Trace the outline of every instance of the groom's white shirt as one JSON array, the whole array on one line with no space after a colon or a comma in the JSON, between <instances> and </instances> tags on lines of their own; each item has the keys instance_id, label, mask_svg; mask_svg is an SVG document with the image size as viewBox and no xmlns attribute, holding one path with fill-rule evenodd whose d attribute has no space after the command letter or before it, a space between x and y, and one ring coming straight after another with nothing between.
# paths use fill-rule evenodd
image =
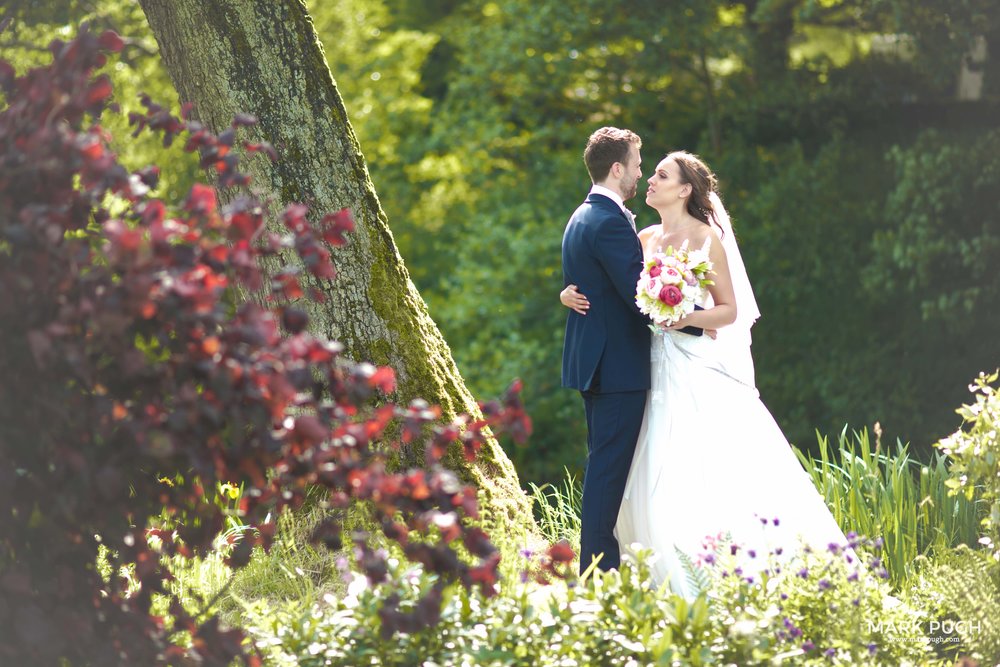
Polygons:
<instances>
[{"instance_id":1,"label":"groom's white shirt","mask_svg":"<svg viewBox=\"0 0 1000 667\"><path fill-rule=\"evenodd\" d=\"M605 196L613 200L621 209L635 229L634 215L629 209L625 207L622 197L616 192L601 185L593 184L589 194L597 194Z\"/></svg>"}]
</instances>

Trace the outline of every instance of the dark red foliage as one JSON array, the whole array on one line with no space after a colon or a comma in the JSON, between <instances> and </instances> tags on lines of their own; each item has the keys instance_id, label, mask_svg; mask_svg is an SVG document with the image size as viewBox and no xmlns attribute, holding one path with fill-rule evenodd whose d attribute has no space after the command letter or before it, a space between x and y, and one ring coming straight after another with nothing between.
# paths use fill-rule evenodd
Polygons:
<instances>
[{"instance_id":1,"label":"dark red foliage","mask_svg":"<svg viewBox=\"0 0 1000 667\"><path fill-rule=\"evenodd\" d=\"M0 115L0 608L0 665L58 664L152 665L195 661L203 665L258 664L238 631L223 629L211 615L191 616L175 599L170 607L173 627L190 632L192 649L172 644L164 619L150 615L151 595L166 592L170 574L161 565L161 555L205 553L224 526L224 515L213 494L218 482L243 483L242 520L258 527L233 540L228 563L245 566L254 546L271 547L275 526L264 517L302 505L307 488L326 487L333 508L368 499L385 535L442 578L493 589L499 556L487 536L468 522L477 515L475 492L439 463L448 446L460 446L472 457L484 441L484 428L507 426L522 436L528 425L514 391L481 420L436 426L440 411L421 402L400 408L389 402L396 383L392 370L344 360L340 345L309 335L305 311L287 302L306 297L291 267L264 286L257 260L292 250L318 278L333 277L330 247L346 243L354 226L348 211L334 212L311 225L306 207L291 205L283 214L288 237L265 231L263 203L243 195L220 207L216 188L198 184L181 203L153 197L160 171L152 166L131 175L119 164L97 120L112 92L107 79L92 76L107 50L121 49L121 37L83 32L73 43L52 43L53 63L18 77L0 60L0 82L9 105ZM166 145L182 134L224 187L246 184L234 146L274 155L268 145L237 143L238 130L257 121L242 114L218 137L190 119L187 106L180 119L145 97L145 114L132 115L137 134L147 128L161 134ZM387 606L383 631L413 630L438 618L442 590L434 589L412 615ZM385 433L399 431L400 442L424 442L425 469L387 471ZM94 567L99 540L113 550L112 568L133 563L140 589L131 595L117 576L105 583ZM386 577L385 556L354 535L359 564L374 582ZM235 285L271 289L273 309L235 301ZM336 549L344 542L341 525L332 517L317 528L314 539ZM452 548L460 543L479 560L467 564Z\"/></svg>"}]
</instances>

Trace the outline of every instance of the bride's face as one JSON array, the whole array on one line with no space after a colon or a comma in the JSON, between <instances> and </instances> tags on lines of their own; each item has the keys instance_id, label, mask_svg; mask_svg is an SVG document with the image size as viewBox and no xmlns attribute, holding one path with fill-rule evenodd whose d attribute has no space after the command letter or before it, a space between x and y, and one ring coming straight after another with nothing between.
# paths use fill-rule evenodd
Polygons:
<instances>
[{"instance_id":1,"label":"bride's face","mask_svg":"<svg viewBox=\"0 0 1000 667\"><path fill-rule=\"evenodd\" d=\"M682 183L680 170L675 161L664 159L658 164L651 177L647 180L648 186L646 197L646 203L653 208L667 207L681 201L690 195L690 185Z\"/></svg>"}]
</instances>

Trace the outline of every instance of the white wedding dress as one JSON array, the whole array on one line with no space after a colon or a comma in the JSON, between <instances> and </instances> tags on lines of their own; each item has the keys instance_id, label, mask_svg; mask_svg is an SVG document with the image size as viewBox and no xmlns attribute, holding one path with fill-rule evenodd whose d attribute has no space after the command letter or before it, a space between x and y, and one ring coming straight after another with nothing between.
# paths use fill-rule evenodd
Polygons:
<instances>
[{"instance_id":1,"label":"white wedding dress","mask_svg":"<svg viewBox=\"0 0 1000 667\"><path fill-rule=\"evenodd\" d=\"M748 574L765 566L764 555L778 546L788 555L804 542L823 550L831 543L846 545L846 538L755 389L748 330L759 314L728 220L723 219L723 241L734 282L738 311L744 311L731 330L721 329L717 340L672 331L652 337L651 362L651 388L615 531L622 552L634 549L635 543L656 553L650 571L658 584L668 580L675 593L694 598L678 549L695 561L704 552L705 536L727 536L743 547L742 554L754 549L759 555L743 564Z\"/></svg>"}]
</instances>

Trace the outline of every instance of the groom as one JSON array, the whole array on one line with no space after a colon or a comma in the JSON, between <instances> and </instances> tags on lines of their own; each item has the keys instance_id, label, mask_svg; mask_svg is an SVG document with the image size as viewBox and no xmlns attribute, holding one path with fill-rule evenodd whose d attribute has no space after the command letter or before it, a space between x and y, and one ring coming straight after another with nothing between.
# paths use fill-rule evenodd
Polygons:
<instances>
[{"instance_id":1,"label":"groom","mask_svg":"<svg viewBox=\"0 0 1000 667\"><path fill-rule=\"evenodd\" d=\"M593 185L589 195L568 221L561 244L564 285L573 284L589 299L590 309L585 317L570 309L565 334L561 385L581 391L584 401L588 431L588 455L583 489L580 558L581 573L599 556L599 568L606 570L619 567L619 546L613 533L642 421L650 378L650 332L647 318L640 313L635 301L636 286L642 266L642 251L631 213L623 204L634 195L641 174L640 137L629 130L605 127L591 134L583 154Z\"/></svg>"}]
</instances>

